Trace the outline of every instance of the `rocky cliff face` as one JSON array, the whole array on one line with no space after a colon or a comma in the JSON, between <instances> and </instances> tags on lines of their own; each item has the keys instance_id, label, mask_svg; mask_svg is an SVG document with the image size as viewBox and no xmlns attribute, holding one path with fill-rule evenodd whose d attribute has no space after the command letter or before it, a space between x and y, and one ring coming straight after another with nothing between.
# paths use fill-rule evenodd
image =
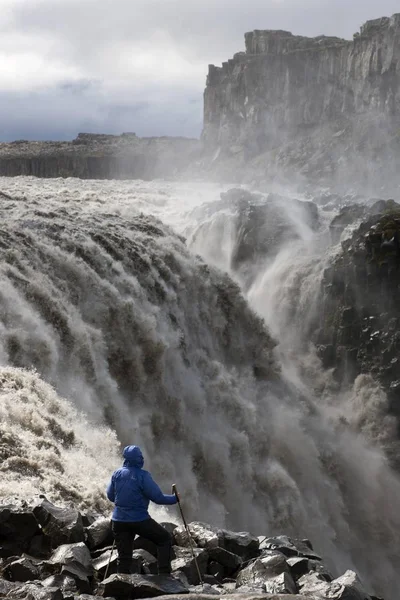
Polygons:
<instances>
[{"instance_id":1,"label":"rocky cliff face","mask_svg":"<svg viewBox=\"0 0 400 600\"><path fill-rule=\"evenodd\" d=\"M124 134L120 136L88 134L81 133L73 142L28 142L23 140L0 144L0 176L31 175L41 177L72 177L104 179L110 178L121 179L150 179L172 176L183 169L196 158L199 148L199 141L195 139L161 137L162 138L139 138L134 134Z\"/></svg>"},{"instance_id":2,"label":"rocky cliff face","mask_svg":"<svg viewBox=\"0 0 400 600\"><path fill-rule=\"evenodd\" d=\"M387 393L391 411L400 420L400 309L398 299L400 284L400 205L392 201L379 201L370 208L360 206L342 212L332 224L333 235L341 220L344 226L349 221L349 214L353 212L353 218L358 219L364 209L364 220L349 239L342 242L342 250L325 271L322 286L321 309L319 313L320 324L315 337L324 366L333 369L338 380L352 381L359 373L371 374ZM382 423L377 422L377 428L381 427Z\"/></svg>"},{"instance_id":3,"label":"rocky cliff face","mask_svg":"<svg viewBox=\"0 0 400 600\"><path fill-rule=\"evenodd\" d=\"M367 22L352 41L329 37L308 38L293 35L285 31L254 31L245 35L246 51L239 53L220 67L210 65L205 94L203 140L207 154L213 156L215 168L230 170L247 167L252 174L261 178L273 172L284 171L319 179L330 179L334 176L356 173L363 176L370 171L370 162L375 163L375 171L383 169L395 177L395 158L400 146L400 13L390 17Z\"/></svg>"}]
</instances>

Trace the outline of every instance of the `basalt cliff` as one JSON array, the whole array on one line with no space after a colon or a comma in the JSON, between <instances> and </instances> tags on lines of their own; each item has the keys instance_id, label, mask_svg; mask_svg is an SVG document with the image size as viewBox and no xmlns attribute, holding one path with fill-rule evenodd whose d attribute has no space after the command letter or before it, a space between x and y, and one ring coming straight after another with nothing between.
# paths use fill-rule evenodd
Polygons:
<instances>
[{"instance_id":1,"label":"basalt cliff","mask_svg":"<svg viewBox=\"0 0 400 600\"><path fill-rule=\"evenodd\" d=\"M78 177L84 179L140 179L147 180L175 176L187 167L198 156L199 144L198 139L163 137L140 138L133 133L125 133L119 136L115 135L81 133L71 142L32 142L24 140L0 144L0 176L13 176L24 175L49 178L56 177Z\"/></svg>"},{"instance_id":2,"label":"basalt cliff","mask_svg":"<svg viewBox=\"0 0 400 600\"><path fill-rule=\"evenodd\" d=\"M349 185L349 181L376 189L393 189L399 185L398 162L400 147L400 13L395 15L367 22L354 37L353 41L323 36L312 38L297 36L285 31L253 31L245 35L245 52L240 52L220 67L210 65L204 99L204 126L202 138L209 168L222 176L257 182L281 175L284 179Z\"/></svg>"}]
</instances>

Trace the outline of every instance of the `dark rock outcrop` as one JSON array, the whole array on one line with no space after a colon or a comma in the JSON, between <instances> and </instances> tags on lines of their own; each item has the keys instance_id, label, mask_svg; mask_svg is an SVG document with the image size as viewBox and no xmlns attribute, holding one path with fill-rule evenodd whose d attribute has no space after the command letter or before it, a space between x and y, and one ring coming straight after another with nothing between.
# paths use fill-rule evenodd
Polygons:
<instances>
[{"instance_id":1,"label":"dark rock outcrop","mask_svg":"<svg viewBox=\"0 0 400 600\"><path fill-rule=\"evenodd\" d=\"M81 133L73 142L30 142L22 140L10 143L0 143L0 176L30 175L49 178L56 177L79 177L85 179L151 179L159 177L169 177L175 175L196 159L199 149L199 141L195 139L162 137L156 138L140 138L133 134L122 134L121 136Z\"/></svg>"},{"instance_id":2,"label":"dark rock outcrop","mask_svg":"<svg viewBox=\"0 0 400 600\"><path fill-rule=\"evenodd\" d=\"M203 141L209 161L207 167L222 175L242 180L244 176L261 180L281 172L292 180L299 175L312 180L346 182L355 174L360 185L394 186L398 183L397 160L400 144L398 133L400 120L400 13L390 17L367 22L351 41L330 37L305 38L286 31L253 31L245 35L246 51L238 53L220 67L210 65L205 93Z\"/></svg>"},{"instance_id":3,"label":"dark rock outcrop","mask_svg":"<svg viewBox=\"0 0 400 600\"><path fill-rule=\"evenodd\" d=\"M400 206L392 201L374 203L368 216L350 238L342 243L342 251L325 271L322 287L322 304L319 327L315 337L324 366L328 368L334 368L338 380L351 382L359 373L372 375L388 394L392 412L400 418L400 379L399 375L400 355L400 309L398 301L398 291L400 287Z\"/></svg>"}]
</instances>

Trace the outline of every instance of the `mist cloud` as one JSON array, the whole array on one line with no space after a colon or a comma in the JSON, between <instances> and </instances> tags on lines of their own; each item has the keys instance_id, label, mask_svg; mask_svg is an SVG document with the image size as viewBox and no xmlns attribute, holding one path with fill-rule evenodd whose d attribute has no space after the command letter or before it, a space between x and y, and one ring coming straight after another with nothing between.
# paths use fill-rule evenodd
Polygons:
<instances>
[{"instance_id":1,"label":"mist cloud","mask_svg":"<svg viewBox=\"0 0 400 600\"><path fill-rule=\"evenodd\" d=\"M0 19L0 139L72 139L81 130L114 133L133 130L140 135L199 135L202 121L202 95L209 63L219 64L244 47L243 32L255 29L286 29L298 34L314 36L322 33L350 38L365 20L391 14L399 10L398 0L351 0L275 0L232 0L228 3L223 0L2 0Z\"/></svg>"}]
</instances>

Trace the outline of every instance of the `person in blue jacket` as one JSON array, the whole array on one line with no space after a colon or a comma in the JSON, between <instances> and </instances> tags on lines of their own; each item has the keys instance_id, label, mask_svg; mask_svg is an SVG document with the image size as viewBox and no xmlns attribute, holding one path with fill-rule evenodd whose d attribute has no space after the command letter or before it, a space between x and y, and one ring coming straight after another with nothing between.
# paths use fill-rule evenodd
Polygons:
<instances>
[{"instance_id":1,"label":"person in blue jacket","mask_svg":"<svg viewBox=\"0 0 400 600\"><path fill-rule=\"evenodd\" d=\"M144 464L143 454L138 446L132 445L124 448L123 454L124 462L122 467L114 472L110 482L107 487L107 498L116 505L112 515L112 528L118 553L117 569L119 573L131 573L132 563L133 543L136 535L144 537L157 545L158 557L158 573L171 573L171 557L172 537L168 531L151 518L148 512L149 501L162 505L172 505L178 502L176 495L165 495L154 481L149 473L142 468Z\"/></svg>"}]
</instances>

